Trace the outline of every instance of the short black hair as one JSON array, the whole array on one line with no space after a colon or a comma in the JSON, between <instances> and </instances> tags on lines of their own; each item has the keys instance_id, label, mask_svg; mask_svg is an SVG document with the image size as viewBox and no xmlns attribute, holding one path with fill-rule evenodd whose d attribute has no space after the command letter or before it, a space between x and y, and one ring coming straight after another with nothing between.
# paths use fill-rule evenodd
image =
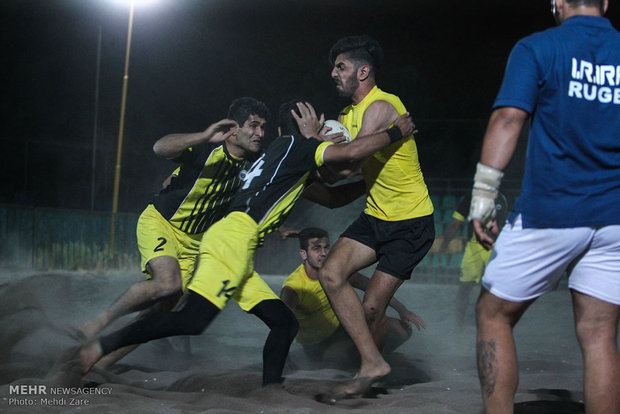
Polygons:
<instances>
[{"instance_id":1,"label":"short black hair","mask_svg":"<svg viewBox=\"0 0 620 414\"><path fill-rule=\"evenodd\" d=\"M281 135L297 135L301 134L298 126L296 121L291 112L293 109L297 115L301 116L298 108L296 104L302 100L296 99L283 103L280 107L278 113L279 126L281 130Z\"/></svg>"},{"instance_id":2,"label":"short black hair","mask_svg":"<svg viewBox=\"0 0 620 414\"><path fill-rule=\"evenodd\" d=\"M236 121L241 128L247 119L248 120L251 115L256 115L268 121L271 115L271 113L268 107L263 102L251 97L241 97L232 101L228 111L227 118Z\"/></svg>"},{"instance_id":3,"label":"short black hair","mask_svg":"<svg viewBox=\"0 0 620 414\"><path fill-rule=\"evenodd\" d=\"M355 61L362 62L369 65L375 74L379 68L383 63L384 56L382 47L375 39L367 35L356 35L344 37L338 40L332 47L329 54L329 63L333 67L338 55L344 54L346 58Z\"/></svg>"},{"instance_id":4,"label":"short black hair","mask_svg":"<svg viewBox=\"0 0 620 414\"><path fill-rule=\"evenodd\" d=\"M309 227L301 230L298 237L301 250L307 251L310 239L315 238L329 238L328 232L320 228L313 227Z\"/></svg>"}]
</instances>

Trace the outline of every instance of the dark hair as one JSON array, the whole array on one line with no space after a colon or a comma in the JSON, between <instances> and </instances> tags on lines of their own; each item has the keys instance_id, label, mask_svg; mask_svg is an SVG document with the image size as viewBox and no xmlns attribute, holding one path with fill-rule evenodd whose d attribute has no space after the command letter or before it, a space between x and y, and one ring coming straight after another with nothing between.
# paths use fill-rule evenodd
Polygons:
<instances>
[{"instance_id":1,"label":"dark hair","mask_svg":"<svg viewBox=\"0 0 620 414\"><path fill-rule=\"evenodd\" d=\"M332 68L338 55L344 54L347 59L364 63L369 65L375 74L382 64L384 57L382 48L378 41L367 35L358 35L356 36L349 36L342 38L335 43L332 47L329 54L329 61Z\"/></svg>"},{"instance_id":2,"label":"dark hair","mask_svg":"<svg viewBox=\"0 0 620 414\"><path fill-rule=\"evenodd\" d=\"M251 97L241 97L232 101L228 111L227 118L236 121L241 128L247 119L252 115L256 115L267 120L272 116L269 109L263 102Z\"/></svg>"},{"instance_id":3,"label":"dark hair","mask_svg":"<svg viewBox=\"0 0 620 414\"><path fill-rule=\"evenodd\" d=\"M279 122L278 124L281 129L281 135L292 135L301 134L298 126L296 121L291 113L291 110L294 110L296 114L300 116L300 114L296 104L302 101L298 99L286 102L281 105L278 112L278 118Z\"/></svg>"},{"instance_id":4,"label":"dark hair","mask_svg":"<svg viewBox=\"0 0 620 414\"><path fill-rule=\"evenodd\" d=\"M309 242L309 239L316 238L329 238L328 232L320 228L313 227L309 227L301 230L298 237L299 239L300 249L307 251Z\"/></svg>"}]
</instances>

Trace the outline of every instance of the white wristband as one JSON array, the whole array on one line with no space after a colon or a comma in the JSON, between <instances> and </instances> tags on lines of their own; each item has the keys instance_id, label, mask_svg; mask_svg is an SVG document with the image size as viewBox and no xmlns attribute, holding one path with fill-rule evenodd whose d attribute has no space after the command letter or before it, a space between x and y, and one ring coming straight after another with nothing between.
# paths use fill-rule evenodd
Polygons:
<instances>
[{"instance_id":1,"label":"white wristband","mask_svg":"<svg viewBox=\"0 0 620 414\"><path fill-rule=\"evenodd\" d=\"M472 198L468 220L479 220L485 226L489 226L496 214L495 201L503 174L500 170L478 163L476 173L474 179L474 184L472 192Z\"/></svg>"}]
</instances>

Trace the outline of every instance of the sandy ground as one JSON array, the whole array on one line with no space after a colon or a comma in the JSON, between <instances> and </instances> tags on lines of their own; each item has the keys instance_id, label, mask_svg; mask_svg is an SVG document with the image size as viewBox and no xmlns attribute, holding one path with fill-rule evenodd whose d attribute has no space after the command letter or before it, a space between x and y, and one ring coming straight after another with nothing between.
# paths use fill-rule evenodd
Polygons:
<instances>
[{"instance_id":1,"label":"sandy ground","mask_svg":"<svg viewBox=\"0 0 620 414\"><path fill-rule=\"evenodd\" d=\"M294 343L285 372L286 380L283 386L261 387L262 347L268 329L256 318L246 314L232 302L202 336L191 338L191 355L184 354L175 345L162 340L143 345L107 372L88 374L82 381L83 388L59 387L51 382L48 374L61 353L75 343L62 331L86 320L111 302L128 286L142 277L138 274L45 273L4 271L0 275L0 321L0 412L19 413L122 413L345 413L482 413L475 360L473 308L474 294L464 330L455 334L453 319L453 304L458 286L405 283L396 296L426 321L427 328L419 332L388 358L394 371L364 397L340 402L333 406L314 401L314 395L328 390L336 383L353 375L354 368L337 364L314 366L308 364L300 348ZM517 413L580 413L582 361L573 330L569 291L562 285L558 290L535 303L516 328L521 375L517 399ZM284 279L280 276L264 276L277 293ZM67 396L52 391L74 393Z\"/></svg>"}]
</instances>

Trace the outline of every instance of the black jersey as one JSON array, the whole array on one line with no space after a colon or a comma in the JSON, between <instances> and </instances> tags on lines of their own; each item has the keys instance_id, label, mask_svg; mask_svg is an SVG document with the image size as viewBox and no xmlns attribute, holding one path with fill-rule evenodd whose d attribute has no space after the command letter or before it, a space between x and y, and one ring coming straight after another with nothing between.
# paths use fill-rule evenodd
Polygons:
<instances>
[{"instance_id":1,"label":"black jersey","mask_svg":"<svg viewBox=\"0 0 620 414\"><path fill-rule=\"evenodd\" d=\"M323 155L325 148L332 142L321 142L312 138L288 136L277 138L268 148L265 152L252 166L243 179L244 183L231 202L230 211L241 211L252 217L259 226L259 246L266 234L277 229L301 194L308 183L309 174L323 165Z\"/></svg>"},{"instance_id":2,"label":"black jersey","mask_svg":"<svg viewBox=\"0 0 620 414\"><path fill-rule=\"evenodd\" d=\"M249 161L237 158L230 154L224 144L211 144L205 143L186 150L178 157L173 160L181 164L180 169L169 185L153 198L151 202L164 218L168 220L172 225L189 234L197 234L206 231L210 225L222 218L228 210L232 197L239 188L242 182L240 176L250 165Z\"/></svg>"}]
</instances>

